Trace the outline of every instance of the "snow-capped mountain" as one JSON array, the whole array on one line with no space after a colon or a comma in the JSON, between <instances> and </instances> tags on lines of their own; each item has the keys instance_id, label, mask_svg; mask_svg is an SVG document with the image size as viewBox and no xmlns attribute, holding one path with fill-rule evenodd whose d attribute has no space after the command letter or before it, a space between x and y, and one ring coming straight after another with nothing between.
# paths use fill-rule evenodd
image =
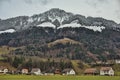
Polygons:
<instances>
[{"instance_id":1,"label":"snow-capped mountain","mask_svg":"<svg viewBox=\"0 0 120 80\"><path fill-rule=\"evenodd\" d=\"M98 18L88 17L87 18L84 16L80 15L67 12L66 12L63 10L56 8L52 8L54 9L50 9L50 10L40 14L35 15L28 17L30 16L21 16L13 18L11 18L4 20L0 20L0 31L11 29L15 29L17 31L27 29L31 26L44 27L51 27L56 28L57 26L57 29L67 27L84 27L88 29L92 29L94 31L100 31L100 33L103 29L108 28L119 28L120 26L120 25L114 22L115 21L107 20L102 18Z\"/></svg>"}]
</instances>

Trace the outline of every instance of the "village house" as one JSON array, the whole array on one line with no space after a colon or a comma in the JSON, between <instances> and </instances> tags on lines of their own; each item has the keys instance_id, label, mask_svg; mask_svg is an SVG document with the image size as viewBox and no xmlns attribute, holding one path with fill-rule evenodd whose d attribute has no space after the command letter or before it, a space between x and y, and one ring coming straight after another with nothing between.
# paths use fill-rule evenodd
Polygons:
<instances>
[{"instance_id":1,"label":"village house","mask_svg":"<svg viewBox=\"0 0 120 80\"><path fill-rule=\"evenodd\" d=\"M31 70L31 74L40 75L42 74L40 69L38 68L34 68Z\"/></svg>"},{"instance_id":2,"label":"village house","mask_svg":"<svg viewBox=\"0 0 120 80\"><path fill-rule=\"evenodd\" d=\"M75 75L76 74L74 70L72 69L67 68L69 69L64 69L62 72L63 75Z\"/></svg>"},{"instance_id":3,"label":"village house","mask_svg":"<svg viewBox=\"0 0 120 80\"><path fill-rule=\"evenodd\" d=\"M21 70L22 74L28 74L28 69L23 69Z\"/></svg>"},{"instance_id":4,"label":"village house","mask_svg":"<svg viewBox=\"0 0 120 80\"><path fill-rule=\"evenodd\" d=\"M116 59L115 62L116 64L120 64L120 59Z\"/></svg>"},{"instance_id":5,"label":"village house","mask_svg":"<svg viewBox=\"0 0 120 80\"><path fill-rule=\"evenodd\" d=\"M9 70L8 69L8 68L1 66L0 69L0 73L6 74Z\"/></svg>"},{"instance_id":6,"label":"village house","mask_svg":"<svg viewBox=\"0 0 120 80\"><path fill-rule=\"evenodd\" d=\"M55 69L54 73L57 74L61 74L61 70L59 69Z\"/></svg>"},{"instance_id":7,"label":"village house","mask_svg":"<svg viewBox=\"0 0 120 80\"><path fill-rule=\"evenodd\" d=\"M96 64L102 64L104 62L100 61L96 61Z\"/></svg>"},{"instance_id":8,"label":"village house","mask_svg":"<svg viewBox=\"0 0 120 80\"><path fill-rule=\"evenodd\" d=\"M112 67L101 67L100 71L100 75L106 75L113 76L114 74L114 69L113 71Z\"/></svg>"},{"instance_id":9,"label":"village house","mask_svg":"<svg viewBox=\"0 0 120 80\"><path fill-rule=\"evenodd\" d=\"M89 69L85 69L84 74L87 75L98 75L99 73L99 71L95 68L87 68Z\"/></svg>"}]
</instances>

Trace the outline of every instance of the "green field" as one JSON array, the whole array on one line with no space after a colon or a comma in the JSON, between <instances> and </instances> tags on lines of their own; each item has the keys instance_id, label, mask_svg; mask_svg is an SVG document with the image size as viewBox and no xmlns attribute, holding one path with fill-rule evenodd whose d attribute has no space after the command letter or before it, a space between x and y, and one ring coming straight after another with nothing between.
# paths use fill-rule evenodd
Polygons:
<instances>
[{"instance_id":1,"label":"green field","mask_svg":"<svg viewBox=\"0 0 120 80\"><path fill-rule=\"evenodd\" d=\"M11 51L17 49L14 47L2 46L0 46L0 54L7 54Z\"/></svg>"},{"instance_id":2,"label":"green field","mask_svg":"<svg viewBox=\"0 0 120 80\"><path fill-rule=\"evenodd\" d=\"M0 80L120 80L120 76L38 76L24 75L0 75Z\"/></svg>"}]
</instances>

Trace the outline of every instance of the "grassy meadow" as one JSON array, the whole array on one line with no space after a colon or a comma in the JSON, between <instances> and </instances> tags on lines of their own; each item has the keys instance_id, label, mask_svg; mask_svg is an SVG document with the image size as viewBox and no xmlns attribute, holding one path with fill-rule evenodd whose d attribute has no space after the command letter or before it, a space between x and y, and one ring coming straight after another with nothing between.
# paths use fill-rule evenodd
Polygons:
<instances>
[{"instance_id":1,"label":"grassy meadow","mask_svg":"<svg viewBox=\"0 0 120 80\"><path fill-rule=\"evenodd\" d=\"M36 76L32 75L34 76L28 75L0 75L0 80L120 80L120 76L57 76L59 75L55 76Z\"/></svg>"},{"instance_id":2,"label":"grassy meadow","mask_svg":"<svg viewBox=\"0 0 120 80\"><path fill-rule=\"evenodd\" d=\"M5 46L0 46L0 54L7 54L11 51L16 49L17 48Z\"/></svg>"}]
</instances>

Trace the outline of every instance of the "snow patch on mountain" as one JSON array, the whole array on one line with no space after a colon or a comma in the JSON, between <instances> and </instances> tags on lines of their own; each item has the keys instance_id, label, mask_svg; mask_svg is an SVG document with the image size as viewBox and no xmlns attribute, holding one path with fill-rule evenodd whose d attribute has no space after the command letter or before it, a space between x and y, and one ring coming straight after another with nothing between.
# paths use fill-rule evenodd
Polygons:
<instances>
[{"instance_id":1,"label":"snow patch on mountain","mask_svg":"<svg viewBox=\"0 0 120 80\"><path fill-rule=\"evenodd\" d=\"M39 22L41 19L41 17L39 17L37 21Z\"/></svg>"},{"instance_id":2,"label":"snow patch on mountain","mask_svg":"<svg viewBox=\"0 0 120 80\"><path fill-rule=\"evenodd\" d=\"M102 32L103 28L104 29L106 28L103 26L80 26L94 31L97 31Z\"/></svg>"},{"instance_id":3,"label":"snow patch on mountain","mask_svg":"<svg viewBox=\"0 0 120 80\"><path fill-rule=\"evenodd\" d=\"M79 20L75 20L70 23L79 23Z\"/></svg>"},{"instance_id":4,"label":"snow patch on mountain","mask_svg":"<svg viewBox=\"0 0 120 80\"><path fill-rule=\"evenodd\" d=\"M68 20L69 18L70 17L66 15L66 16L61 17L57 16L51 17L53 16L48 16L48 19L52 21L53 22L56 20L58 20L61 25L64 20Z\"/></svg>"},{"instance_id":5,"label":"snow patch on mountain","mask_svg":"<svg viewBox=\"0 0 120 80\"><path fill-rule=\"evenodd\" d=\"M44 18L45 18L51 21L51 22L55 22L53 21L58 20L61 25L63 21L68 21L70 18L71 16L72 18L73 14L68 12L66 12L63 10L56 8L52 8L54 9L49 9L51 10L47 11L41 15L43 19Z\"/></svg>"},{"instance_id":6,"label":"snow patch on mountain","mask_svg":"<svg viewBox=\"0 0 120 80\"><path fill-rule=\"evenodd\" d=\"M5 33L14 33L16 31L13 29L7 29L9 30L0 31L0 34Z\"/></svg>"},{"instance_id":7,"label":"snow patch on mountain","mask_svg":"<svg viewBox=\"0 0 120 80\"><path fill-rule=\"evenodd\" d=\"M57 29L67 27L71 27L75 28L76 27L80 27L82 25L78 23L78 20L76 20L72 21L70 24L66 24L59 26L61 27L57 27L59 28Z\"/></svg>"},{"instance_id":8,"label":"snow patch on mountain","mask_svg":"<svg viewBox=\"0 0 120 80\"><path fill-rule=\"evenodd\" d=\"M95 31L103 32L101 31L104 29L106 28L103 26L87 26L79 24L78 21L74 21L69 24L66 24L62 25L59 27L58 28L58 29L66 27L73 27L74 28L78 27L82 27Z\"/></svg>"},{"instance_id":9,"label":"snow patch on mountain","mask_svg":"<svg viewBox=\"0 0 120 80\"><path fill-rule=\"evenodd\" d=\"M39 27L50 27L55 28L56 26L50 22L45 22L36 26Z\"/></svg>"},{"instance_id":10,"label":"snow patch on mountain","mask_svg":"<svg viewBox=\"0 0 120 80\"><path fill-rule=\"evenodd\" d=\"M72 27L75 28L76 27L80 27L81 25L77 23L69 23L71 24L67 24L61 25L59 28L58 26L58 30L60 28L68 27Z\"/></svg>"},{"instance_id":11,"label":"snow patch on mountain","mask_svg":"<svg viewBox=\"0 0 120 80\"><path fill-rule=\"evenodd\" d=\"M32 23L34 20L31 18L29 18L28 21L28 23Z\"/></svg>"}]
</instances>

